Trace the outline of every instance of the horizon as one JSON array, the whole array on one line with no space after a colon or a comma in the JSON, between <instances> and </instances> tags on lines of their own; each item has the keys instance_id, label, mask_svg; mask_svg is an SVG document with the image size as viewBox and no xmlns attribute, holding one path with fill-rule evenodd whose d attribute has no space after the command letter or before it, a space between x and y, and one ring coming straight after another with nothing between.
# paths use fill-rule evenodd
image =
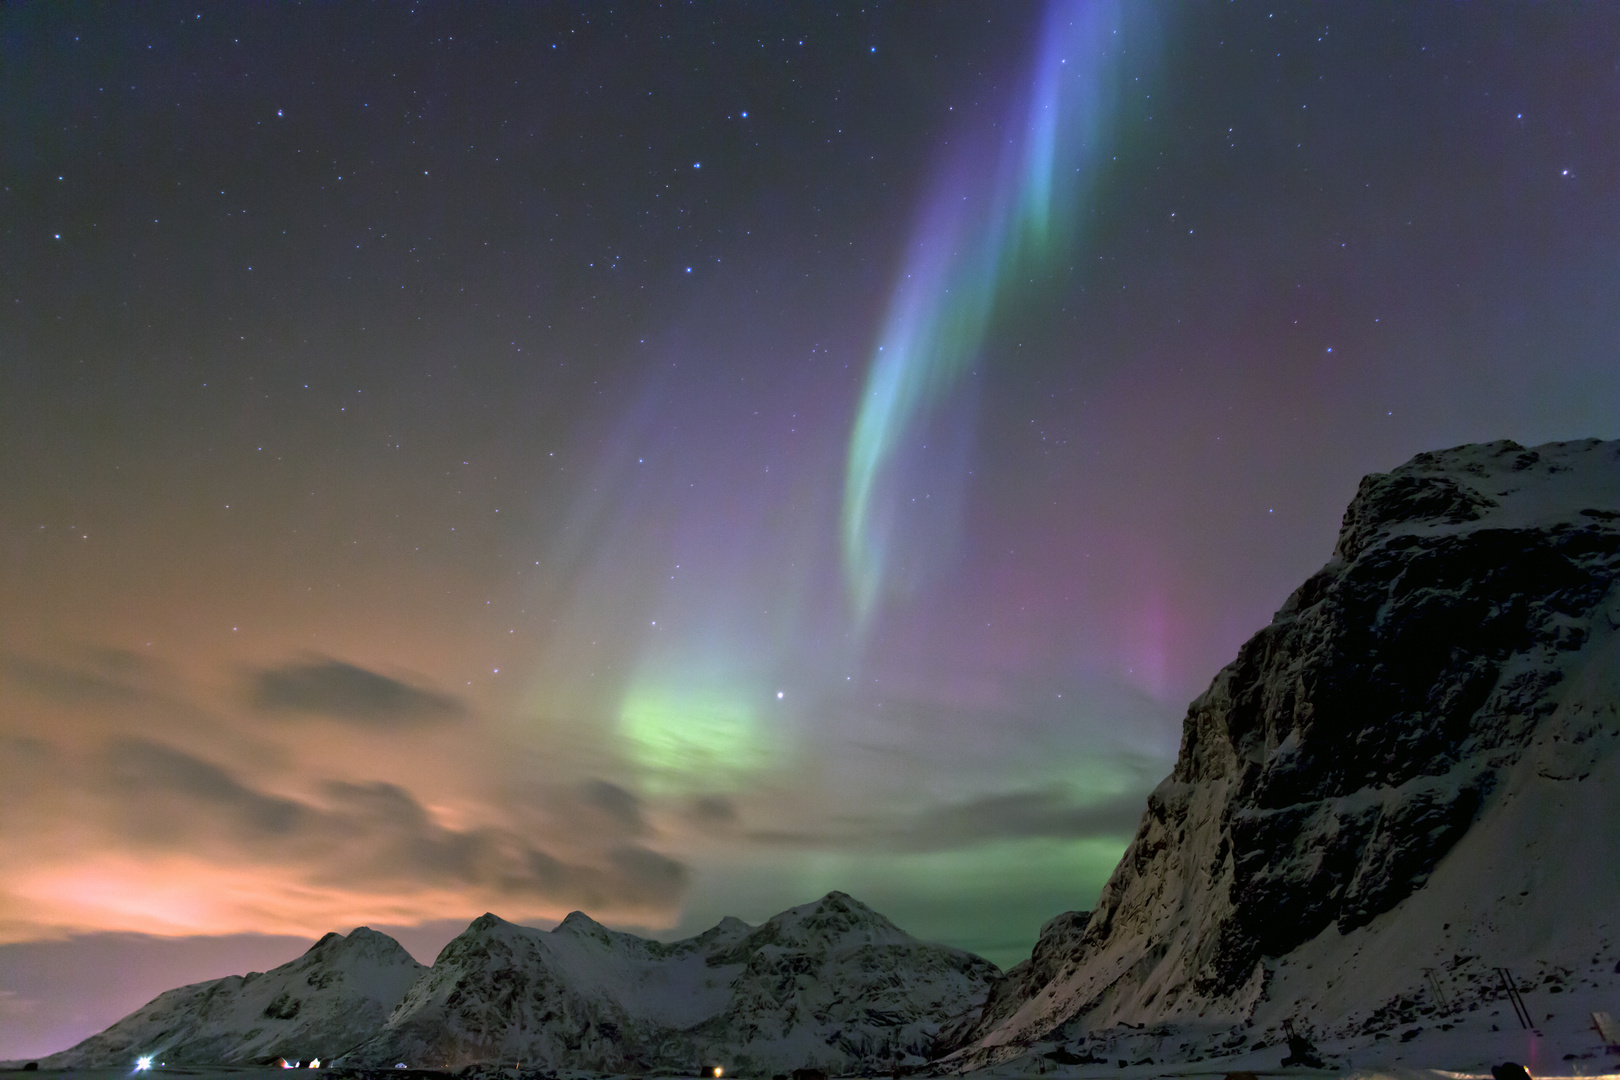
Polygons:
<instances>
[{"instance_id":1,"label":"horizon","mask_svg":"<svg viewBox=\"0 0 1620 1080\"><path fill-rule=\"evenodd\" d=\"M1613 139L1620 9L1154 8L1110 1L1089 4L659 9L0 7L6 177L0 197L0 673L0 1058L25 1060L66 1048L172 986L255 969L289 944L364 924L434 954L480 911L539 926L581 909L608 927L673 941L733 915L751 924L836 888L909 932L1011 967L1053 915L1091 907L1176 755L1186 706L1329 554L1357 482L1425 451L1510 437L1523 445L1620 434L1620 140Z\"/></svg>"}]
</instances>

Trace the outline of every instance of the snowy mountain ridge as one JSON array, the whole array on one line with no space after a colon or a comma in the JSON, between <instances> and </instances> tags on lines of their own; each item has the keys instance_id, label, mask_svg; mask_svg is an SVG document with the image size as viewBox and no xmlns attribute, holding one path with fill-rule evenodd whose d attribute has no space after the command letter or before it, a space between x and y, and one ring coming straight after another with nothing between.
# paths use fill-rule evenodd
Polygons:
<instances>
[{"instance_id":1,"label":"snowy mountain ridge","mask_svg":"<svg viewBox=\"0 0 1620 1080\"><path fill-rule=\"evenodd\" d=\"M426 969L390 936L360 926L346 936L329 932L301 956L268 972L226 977L169 990L104 1031L41 1061L44 1068L76 1068L132 1064L141 1055L168 1062L260 1063L284 1056L300 1060L355 1044L376 1031Z\"/></svg>"},{"instance_id":2,"label":"snowy mountain ridge","mask_svg":"<svg viewBox=\"0 0 1620 1080\"><path fill-rule=\"evenodd\" d=\"M417 963L393 939L362 927L346 937L331 933L298 959L262 975L234 976L167 991L111 1028L41 1062L45 1068L120 1066L148 1054L172 1064L263 1063L279 1057L360 1066L450 1067L520 1061L537 1070L615 1072L694 1069L704 1062L775 1073L809 1065L834 1073L921 1063L934 1054L939 1029L951 1018L975 1014L1000 973L990 962L961 950L918 941L854 898L836 892L752 926L730 916L698 936L666 944L607 928L576 911L549 932L484 915L444 947L430 969Z\"/></svg>"},{"instance_id":3,"label":"snowy mountain ridge","mask_svg":"<svg viewBox=\"0 0 1620 1080\"><path fill-rule=\"evenodd\" d=\"M1052 934L1039 972L1028 970L1015 992L1002 985L945 1065L965 1071L1043 1050L1074 1060L1142 1054L1164 1063L1279 1044L1286 1025L1359 1059L1393 1036L1469 1055L1542 1053L1502 998L1507 977L1526 993L1570 994L1537 1006L1536 1024L1591 1052L1576 991L1613 1008L1620 967L1620 659L1620 442L1585 441L1525 448L1506 441L1419 455L1391 473L1367 476L1347 510L1335 552L1189 707L1175 771L1154 791L1135 837L1078 933Z\"/></svg>"},{"instance_id":4,"label":"snowy mountain ridge","mask_svg":"<svg viewBox=\"0 0 1620 1080\"><path fill-rule=\"evenodd\" d=\"M836 1072L927 1060L943 1020L977 1009L999 972L989 962L959 950L917 941L857 900L836 891L816 902L787 910L756 927L729 918L698 937L665 944L607 930L577 912L551 932L516 926L486 914L449 944L375 1037L342 1056L345 1064L380 1065L403 1061L442 1068L484 1061L525 1061L537 1068L626 1072L695 1067L705 1061L724 1062L729 1069L781 1071L810 1065Z\"/></svg>"}]
</instances>

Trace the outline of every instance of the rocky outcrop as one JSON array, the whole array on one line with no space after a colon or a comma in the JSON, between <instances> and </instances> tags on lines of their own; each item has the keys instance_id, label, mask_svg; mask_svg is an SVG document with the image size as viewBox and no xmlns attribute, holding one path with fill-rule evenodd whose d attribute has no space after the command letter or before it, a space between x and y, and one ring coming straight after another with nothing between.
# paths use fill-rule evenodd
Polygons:
<instances>
[{"instance_id":1,"label":"rocky outcrop","mask_svg":"<svg viewBox=\"0 0 1620 1080\"><path fill-rule=\"evenodd\" d=\"M1353 934L1412 897L1481 815L1535 777L1517 766L1540 737L1590 749L1620 733L1610 690L1572 676L1613 664L1613 632L1620 623L1620 443L1591 441L1525 448L1506 441L1420 455L1394 472L1367 477L1349 506L1332 560L1306 581L1189 708L1175 771L1152 793L1142 823L1078 939L1042 962L1052 977L1004 983L951 1062L963 1069L1013 1056L1045 1036L1076 1036L1120 1025L1242 1022L1264 998L1273 961L1315 939ZM1565 688L1577 681L1592 700L1566 702Z\"/></svg>"},{"instance_id":2,"label":"rocky outcrop","mask_svg":"<svg viewBox=\"0 0 1620 1080\"><path fill-rule=\"evenodd\" d=\"M637 1072L720 1063L730 1071L782 1072L795 1067L818 1067L832 1074L925 1061L944 1021L977 1011L999 973L989 962L959 950L917 941L862 903L835 891L818 902L787 910L755 928L731 918L697 937L666 944L612 931L576 912L551 932L522 927L485 914L450 944L375 1037L343 1058L343 1064L460 1067L479 1062L520 1061L539 1069Z\"/></svg>"},{"instance_id":3,"label":"rocky outcrop","mask_svg":"<svg viewBox=\"0 0 1620 1080\"><path fill-rule=\"evenodd\" d=\"M1051 983L1063 965L1079 946L1091 915L1090 911L1069 911L1056 916L1042 926L1030 958L1014 966L997 982L980 1013L972 1018L973 1024L964 1034L976 1029L988 1029L1009 1019L1017 1009Z\"/></svg>"},{"instance_id":4,"label":"rocky outcrop","mask_svg":"<svg viewBox=\"0 0 1620 1080\"><path fill-rule=\"evenodd\" d=\"M142 1055L173 1065L193 1063L262 1064L283 1057L302 1061L339 1054L373 1035L425 969L393 938L361 926L346 936L330 932L300 957L269 972L227 977L170 990L102 1032L41 1062L44 1069L129 1067Z\"/></svg>"}]
</instances>

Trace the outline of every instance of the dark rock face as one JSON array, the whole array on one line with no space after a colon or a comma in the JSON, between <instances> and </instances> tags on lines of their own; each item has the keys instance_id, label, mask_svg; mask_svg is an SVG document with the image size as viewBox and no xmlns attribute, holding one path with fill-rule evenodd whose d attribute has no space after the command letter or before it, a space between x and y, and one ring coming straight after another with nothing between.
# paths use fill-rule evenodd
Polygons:
<instances>
[{"instance_id":1,"label":"dark rock face","mask_svg":"<svg viewBox=\"0 0 1620 1080\"><path fill-rule=\"evenodd\" d=\"M961 1045L976 1031L986 1029L1007 1019L1023 1004L1056 978L1063 963L1071 957L1079 945L1091 915L1090 911L1069 911L1056 916L1042 926L1030 958L1014 966L995 984L980 1014L969 1018L959 1029L944 1033L941 1040L947 1050Z\"/></svg>"},{"instance_id":2,"label":"dark rock face","mask_svg":"<svg viewBox=\"0 0 1620 1080\"><path fill-rule=\"evenodd\" d=\"M1212 966L1202 974L1208 993L1229 993L1247 976L1258 956L1283 954L1335 922L1348 932L1407 897L1466 830L1500 766L1552 706L1545 693L1560 678L1554 654L1578 647L1586 637L1581 625L1620 575L1620 533L1596 521L1545 528L1481 528L1466 532L1390 535L1391 527L1432 519L1443 524L1475 521L1496 502L1447 478L1423 476L1423 467L1446 464L1440 455L1424 455L1394 475L1369 477L1348 510L1339 548L1351 561L1336 560L1304 584L1190 710L1174 784L1194 784L1237 766L1226 818L1232 864L1233 917ZM1491 451L1512 457L1515 471L1534 468L1538 454L1500 443ZM1310 852L1307 864L1278 854ZM1354 798L1372 791L1386 793L1374 801Z\"/></svg>"},{"instance_id":3,"label":"dark rock face","mask_svg":"<svg viewBox=\"0 0 1620 1080\"><path fill-rule=\"evenodd\" d=\"M1504 442L1421 455L1392 473L1366 477L1348 509L1332 561L1306 581L1189 708L1177 766L1151 797L1138 831L1063 968L1077 974L994 997L975 1033L983 1044L962 1061L981 1063L1074 1017L1146 1019L1243 1008L1262 991L1261 958L1282 956L1332 926L1347 933L1388 911L1425 883L1553 708L1566 659L1586 643L1599 608L1620 578L1620 444L1591 441L1528 449Z\"/></svg>"}]
</instances>

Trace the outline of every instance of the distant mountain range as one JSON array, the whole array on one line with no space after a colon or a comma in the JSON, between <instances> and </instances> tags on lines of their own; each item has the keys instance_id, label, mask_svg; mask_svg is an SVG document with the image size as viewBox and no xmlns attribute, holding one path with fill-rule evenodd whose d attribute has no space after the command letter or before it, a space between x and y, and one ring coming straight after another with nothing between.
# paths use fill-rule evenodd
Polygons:
<instances>
[{"instance_id":1,"label":"distant mountain range","mask_svg":"<svg viewBox=\"0 0 1620 1080\"><path fill-rule=\"evenodd\" d=\"M1044 927L1030 959L1005 972L966 952L916 941L860 902L837 892L753 926L728 918L698 937L666 944L608 930L577 911L548 933L481 916L425 969L389 937L364 929L324 938L302 957L273 971L174 989L41 1067L121 1066L146 1053L172 1062L240 1063L334 1055L343 1065L455 1067L511 1061L544 1071L635 1074L716 1064L747 1077L815 1067L832 1074L921 1068L966 1071L1025 1059L1013 1069L1219 1060L1226 1069L1301 1063L1427 1062L1456 1069L1512 1058L1533 1063L1604 1058L1592 1011L1620 1012L1620 442L1582 441L1527 448L1505 441L1419 455L1391 473L1367 476L1346 512L1335 552L1189 707L1175 771L1159 786L1094 911L1062 913Z\"/></svg>"},{"instance_id":2,"label":"distant mountain range","mask_svg":"<svg viewBox=\"0 0 1620 1080\"><path fill-rule=\"evenodd\" d=\"M125 1065L146 1054L171 1063L246 1063L318 1057L336 1065L459 1068L478 1063L522 1062L527 1070L608 1072L691 1071L711 1062L734 1071L774 1074L806 1066L836 1073L919 1065L937 1053L935 1038L944 1020L975 1015L1001 972L990 962L963 951L914 939L859 901L836 891L816 902L784 911L756 927L730 917L697 937L667 944L609 930L577 911L550 932L519 926L486 913L443 949L430 969L416 963L392 938L365 928L329 935L298 960L261 975L234 976L167 992L105 1031L40 1063L46 1068Z\"/></svg>"}]
</instances>

